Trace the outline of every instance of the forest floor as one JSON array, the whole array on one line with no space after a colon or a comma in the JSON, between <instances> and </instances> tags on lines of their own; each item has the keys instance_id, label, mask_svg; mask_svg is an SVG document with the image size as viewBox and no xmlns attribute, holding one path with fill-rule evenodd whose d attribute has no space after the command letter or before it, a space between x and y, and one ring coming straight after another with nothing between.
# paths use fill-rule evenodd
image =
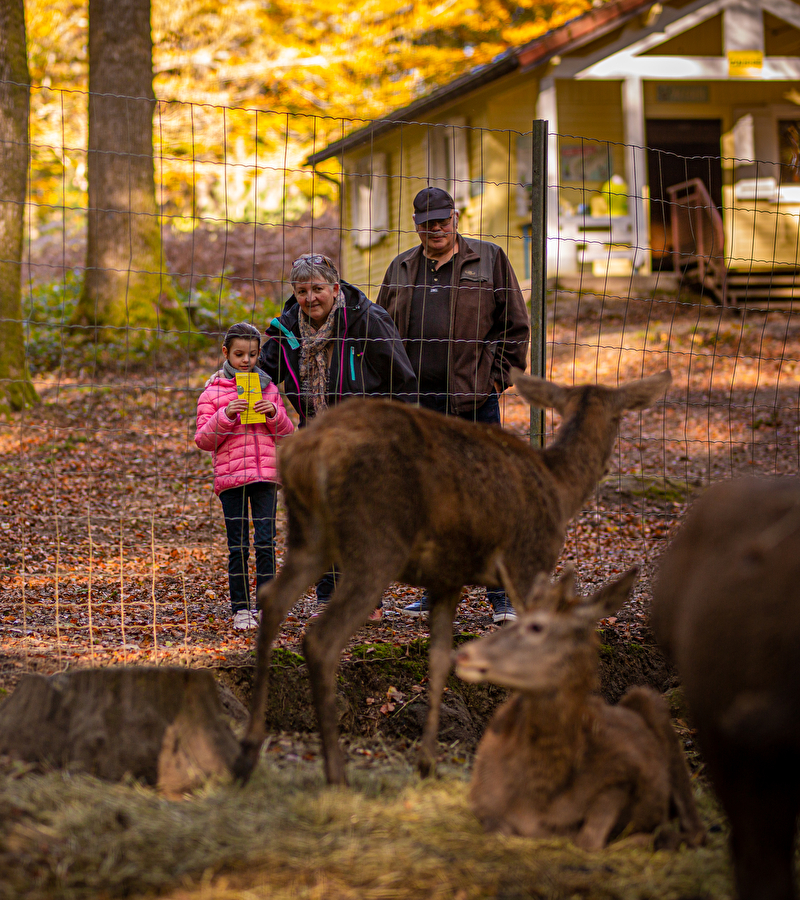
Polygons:
<instances>
[{"instance_id":1,"label":"forest floor","mask_svg":"<svg viewBox=\"0 0 800 900\"><path fill-rule=\"evenodd\" d=\"M361 734L350 735L355 790L343 793L323 787L316 740L288 719L265 752L265 767L249 793L223 787L176 806L135 785L110 786L54 773L26 777L25 767L4 766L0 799L9 824L0 834L0 875L16 860L20 882L0 897L162 895L180 899L248 897L625 897L727 897L732 892L719 814L710 798L702 800L713 841L702 851L646 854L630 849L588 856L561 842L543 842L530 854L528 841L482 837L466 806L464 786L474 742L458 739L441 745L442 781L422 784L411 771L414 737L363 728L365 721L389 720L414 690L414 678L398 687L391 675L359 693ZM118 368L37 374L41 404L0 427L0 698L27 672L51 673L88 665L143 664L209 666L236 689L252 665L255 635L233 631L228 603L224 522L212 488L210 456L194 447L194 408L204 381L218 365L218 354L206 351L195 358L166 358L146 370ZM693 496L711 481L748 473L797 475L800 456L797 379L800 363L800 318L790 310L736 315L699 302L559 293L548 306L548 378L564 383L625 381L670 367L674 381L663 404L624 420L608 475L570 526L558 566L575 565L579 592L587 593L635 563L643 570L631 599L619 613L600 623L605 644L655 648L647 626L648 610L658 558ZM405 618L401 609L420 594L396 583L385 594L383 621L354 635L343 661L356 665L370 655L404 658L427 637L426 620ZM455 621L461 639L494 630L481 587L467 587ZM284 653L299 653L302 634L316 603L310 591L295 604L276 641ZM528 439L530 411L511 390L501 400L504 427ZM285 512L279 506L278 563L285 549ZM108 825L98 860L96 816ZM642 678L668 687L660 666ZM612 678L604 686L613 700L620 693ZM558 419L547 412L548 441Z\"/></svg>"},{"instance_id":2,"label":"forest floor","mask_svg":"<svg viewBox=\"0 0 800 900\"><path fill-rule=\"evenodd\" d=\"M253 634L233 631L227 592L227 553L221 508L212 490L211 457L193 445L196 397L219 358L207 350L199 359L166 359L148 371L52 373L37 376L42 404L0 428L0 688L9 689L24 671L53 672L76 666L133 663L221 666L248 664L252 658ZM653 565L693 492L713 481L743 473L797 474L799 457L797 373L800 362L800 315L780 312L737 316L694 302L558 296L549 313L548 375L565 384L595 381L613 384L670 367L674 379L664 404L625 418L607 476L570 526L558 566L575 565L579 589L587 592L635 563L643 569L631 601L611 625L635 637L645 627ZM420 595L417 589L395 584L386 591L383 622L369 629L369 641L403 644L426 636L426 621L404 617L402 608ZM468 587L458 611L456 631L479 634L491 629L491 612L480 587ZM280 633L279 646L298 652L305 623L316 608L312 591L297 600ZM511 390L502 399L503 426L526 439L531 411ZM277 557L280 565L285 543L285 512L279 502ZM547 415L548 441L556 422L552 410ZM366 640L364 630L354 637L354 644Z\"/></svg>"}]
</instances>

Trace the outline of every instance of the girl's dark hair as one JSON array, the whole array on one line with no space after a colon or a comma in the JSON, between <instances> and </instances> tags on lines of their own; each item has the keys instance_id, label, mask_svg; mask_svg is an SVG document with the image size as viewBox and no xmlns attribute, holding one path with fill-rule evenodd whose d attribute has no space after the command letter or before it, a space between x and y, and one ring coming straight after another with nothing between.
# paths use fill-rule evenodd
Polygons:
<instances>
[{"instance_id":1,"label":"girl's dark hair","mask_svg":"<svg viewBox=\"0 0 800 900\"><path fill-rule=\"evenodd\" d=\"M235 339L243 338L253 340L260 340L261 335L259 331L253 324L242 322L233 325L228 330L223 341L223 346L229 350L232 343Z\"/></svg>"}]
</instances>

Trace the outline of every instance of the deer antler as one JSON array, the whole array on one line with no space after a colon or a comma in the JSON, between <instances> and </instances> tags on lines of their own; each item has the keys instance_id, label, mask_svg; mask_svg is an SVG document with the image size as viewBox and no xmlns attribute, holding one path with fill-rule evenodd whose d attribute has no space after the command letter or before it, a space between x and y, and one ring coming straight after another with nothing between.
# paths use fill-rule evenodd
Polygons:
<instances>
[{"instance_id":1,"label":"deer antler","mask_svg":"<svg viewBox=\"0 0 800 900\"><path fill-rule=\"evenodd\" d=\"M503 558L502 553L498 553L495 562L496 567L502 584L513 606L518 609L523 609L524 605L509 574Z\"/></svg>"}]
</instances>

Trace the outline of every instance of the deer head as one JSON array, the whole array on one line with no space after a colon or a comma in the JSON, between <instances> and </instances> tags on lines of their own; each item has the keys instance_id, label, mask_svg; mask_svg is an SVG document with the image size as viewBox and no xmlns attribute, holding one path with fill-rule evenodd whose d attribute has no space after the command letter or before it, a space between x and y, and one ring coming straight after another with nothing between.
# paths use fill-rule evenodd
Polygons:
<instances>
[{"instance_id":1,"label":"deer head","mask_svg":"<svg viewBox=\"0 0 800 900\"><path fill-rule=\"evenodd\" d=\"M492 634L463 646L456 654L456 675L468 682L488 682L525 692L551 692L561 690L576 677L585 678L596 670L596 646L595 631L597 620L616 612L627 599L639 570L634 567L613 583L605 586L588 598L577 597L574 592L574 574L570 567L555 584L543 572L538 577L523 604L524 610L517 621Z\"/></svg>"},{"instance_id":2,"label":"deer head","mask_svg":"<svg viewBox=\"0 0 800 900\"><path fill-rule=\"evenodd\" d=\"M530 405L541 408L553 408L563 416L567 413L571 402L575 398L584 394L587 388L599 397L603 398L609 405L612 415L620 416L627 411L642 410L650 406L667 391L672 381L671 371L666 370L654 375L629 382L618 388L591 386L565 387L538 377L526 375L519 369L512 369L510 375L512 382L522 396Z\"/></svg>"}]
</instances>

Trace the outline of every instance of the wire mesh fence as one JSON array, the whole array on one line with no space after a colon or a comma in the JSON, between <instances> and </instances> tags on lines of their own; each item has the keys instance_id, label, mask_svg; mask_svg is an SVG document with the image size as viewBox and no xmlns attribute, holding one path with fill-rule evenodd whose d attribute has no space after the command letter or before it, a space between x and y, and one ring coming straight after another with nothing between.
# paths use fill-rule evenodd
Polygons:
<instances>
[{"instance_id":1,"label":"wire mesh fence","mask_svg":"<svg viewBox=\"0 0 800 900\"><path fill-rule=\"evenodd\" d=\"M372 123L273 114L200 104L158 102L153 106L156 213L127 211L128 218L155 214L160 245L156 307L178 310L177 324L86 324L76 329L87 260L87 186L86 94L42 90L31 125L30 187L26 210L20 315L26 343L20 349L42 402L0 421L0 613L3 677L93 663L237 664L250 657L252 634L231 629L224 516L213 491L212 458L194 445L196 404L208 377L219 369L221 335L234 321L251 321L263 332L293 292L288 279L292 260L309 251L332 257L344 277L374 301L392 257L420 243L411 217L413 195L426 184L446 188L462 213L458 230L469 240L492 241L505 251L529 300L531 277L531 133L453 125L399 122L376 137ZM800 353L800 329L793 296L798 240L795 171L787 162L736 161L550 135L547 221L546 376L560 383L617 383L669 368L675 380L663 403L624 420L610 471L570 529L562 560L572 560L586 585L641 559L651 562L694 491L715 480L747 473L796 475L800 458L797 369ZM394 585L381 632L385 640L402 640L411 626L399 609L418 592ZM503 426L527 440L530 411L511 388L499 398ZM309 591L290 615L280 640L294 649L315 599ZM282 559L287 525L279 502L277 558ZM124 275L141 265L130 247L125 248ZM558 419L549 411L545 430L550 441ZM465 607L465 630L482 627ZM630 627L639 628L645 612L637 606ZM343 141L360 127L362 142Z\"/></svg>"}]
</instances>

